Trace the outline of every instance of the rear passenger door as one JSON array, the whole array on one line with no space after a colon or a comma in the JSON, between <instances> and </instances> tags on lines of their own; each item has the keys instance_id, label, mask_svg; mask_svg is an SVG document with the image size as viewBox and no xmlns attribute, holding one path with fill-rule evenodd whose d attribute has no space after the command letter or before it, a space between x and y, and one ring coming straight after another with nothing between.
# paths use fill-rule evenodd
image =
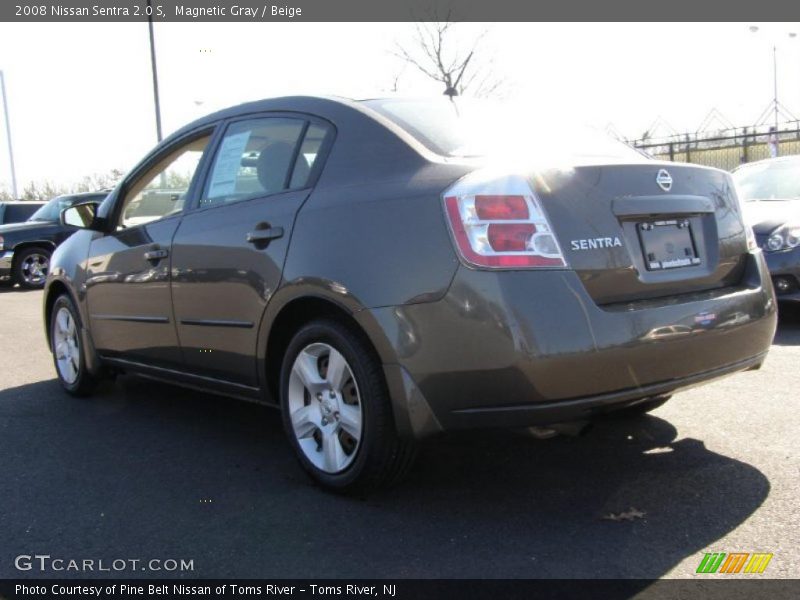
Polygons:
<instances>
[{"instance_id":1,"label":"rear passenger door","mask_svg":"<svg viewBox=\"0 0 800 600\"><path fill-rule=\"evenodd\" d=\"M229 122L217 147L196 205L184 217L173 240L172 263L172 292L176 324L185 366L189 372L253 388L257 386L256 346L259 322L269 300L279 285L295 215L308 195L315 176L321 166L321 151L329 144L332 130L329 126L297 117L263 116Z\"/></svg>"}]
</instances>

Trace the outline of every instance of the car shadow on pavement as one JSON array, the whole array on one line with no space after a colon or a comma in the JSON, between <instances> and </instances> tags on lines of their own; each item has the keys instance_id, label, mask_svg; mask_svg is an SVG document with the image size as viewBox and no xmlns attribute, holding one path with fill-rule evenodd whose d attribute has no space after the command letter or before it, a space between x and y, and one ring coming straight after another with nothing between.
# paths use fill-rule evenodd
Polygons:
<instances>
[{"instance_id":1,"label":"car shadow on pavement","mask_svg":"<svg viewBox=\"0 0 800 600\"><path fill-rule=\"evenodd\" d=\"M702 550L743 523L763 503L771 488L766 476L752 466L708 450L700 440L680 437L671 423L654 416L628 420L601 420L583 437L536 440L520 433L497 431L453 434L427 441L410 476L396 488L362 499L342 497L318 490L300 470L285 440L278 413L268 408L172 387L133 377L121 377L90 399L71 399L51 380L0 391L0 446L5 476L0 479L0 577L93 576L97 574L18 572L13 569L14 555L37 552L68 558L171 558L193 560L194 572L172 576L223 577L460 577L657 578ZM160 573L122 572L116 576L164 576Z\"/></svg>"},{"instance_id":2,"label":"car shadow on pavement","mask_svg":"<svg viewBox=\"0 0 800 600\"><path fill-rule=\"evenodd\" d=\"M779 308L779 313L778 326L773 343L779 345L800 345L800 306L793 304L782 304Z\"/></svg>"}]
</instances>

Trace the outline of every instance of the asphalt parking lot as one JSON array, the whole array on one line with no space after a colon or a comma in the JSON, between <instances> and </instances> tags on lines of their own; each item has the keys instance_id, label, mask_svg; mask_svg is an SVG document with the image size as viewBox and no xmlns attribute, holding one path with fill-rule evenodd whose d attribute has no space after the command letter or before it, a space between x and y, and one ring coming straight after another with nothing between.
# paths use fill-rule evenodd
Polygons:
<instances>
[{"instance_id":1,"label":"asphalt parking lot","mask_svg":"<svg viewBox=\"0 0 800 600\"><path fill-rule=\"evenodd\" d=\"M16 571L13 560L20 554L45 554L66 559L193 559L194 572L170 574L189 577L691 577L705 552L774 552L765 576L796 578L800 572L800 455L798 451L800 370L800 310L783 314L772 352L762 370L737 375L678 395L647 418L599 422L585 436L537 440L510 431L475 432L438 438L424 445L415 469L401 487L367 499L340 498L316 489L296 465L274 410L124 376L89 399L73 399L59 391L40 321L41 292L0 287L0 533L0 577L86 576L92 573ZM161 576L165 574L123 571L116 576ZM624 513L632 519L603 518Z\"/></svg>"}]
</instances>

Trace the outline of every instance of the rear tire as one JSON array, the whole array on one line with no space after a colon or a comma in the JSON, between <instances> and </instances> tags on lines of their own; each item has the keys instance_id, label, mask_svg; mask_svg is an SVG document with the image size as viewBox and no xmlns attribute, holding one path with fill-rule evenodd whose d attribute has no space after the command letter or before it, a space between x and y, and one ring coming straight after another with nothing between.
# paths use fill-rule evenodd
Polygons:
<instances>
[{"instance_id":1,"label":"rear tire","mask_svg":"<svg viewBox=\"0 0 800 600\"><path fill-rule=\"evenodd\" d=\"M290 342L284 357L281 373L280 394L283 423L293 449L301 465L314 481L332 491L351 494L363 494L398 482L411 467L415 453L415 443L398 437L394 421L391 404L380 362L364 337L338 321L326 319L313 321L299 329Z\"/></svg>"},{"instance_id":2,"label":"rear tire","mask_svg":"<svg viewBox=\"0 0 800 600\"><path fill-rule=\"evenodd\" d=\"M22 287L28 289L39 289L43 287L48 273L50 260L52 253L47 249L39 247L25 248L19 255L15 257L14 266L14 279Z\"/></svg>"},{"instance_id":3,"label":"rear tire","mask_svg":"<svg viewBox=\"0 0 800 600\"><path fill-rule=\"evenodd\" d=\"M55 301L52 309L50 323L50 340L52 353L57 376L61 385L66 392L74 396L85 396L90 394L94 389L98 381L88 370L86 365L85 352L81 332L82 327L79 314L70 297L66 294L62 294Z\"/></svg>"},{"instance_id":4,"label":"rear tire","mask_svg":"<svg viewBox=\"0 0 800 600\"><path fill-rule=\"evenodd\" d=\"M646 400L634 405L608 413L608 416L615 418L634 418L642 416L664 405L667 401L671 399L672 395L666 395L664 396L657 396Z\"/></svg>"}]
</instances>

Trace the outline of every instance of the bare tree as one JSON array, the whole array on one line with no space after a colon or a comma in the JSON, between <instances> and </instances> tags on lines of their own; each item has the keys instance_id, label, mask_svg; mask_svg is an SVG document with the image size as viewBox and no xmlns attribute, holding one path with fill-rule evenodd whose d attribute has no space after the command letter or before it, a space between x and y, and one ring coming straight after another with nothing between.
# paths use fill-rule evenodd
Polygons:
<instances>
[{"instance_id":1,"label":"bare tree","mask_svg":"<svg viewBox=\"0 0 800 600\"><path fill-rule=\"evenodd\" d=\"M119 168L114 168L106 173L96 173L91 175L85 176L73 187L72 192L92 192L115 187L126 173Z\"/></svg>"},{"instance_id":2,"label":"bare tree","mask_svg":"<svg viewBox=\"0 0 800 600\"><path fill-rule=\"evenodd\" d=\"M482 62L477 59L479 47L487 32L483 31L465 47L459 48L455 34L457 23L449 22L449 18L443 22L428 22L416 24L414 39L406 44L397 43L394 55L411 65L428 77L444 85L444 94L451 97L461 95L468 91L472 96L485 97L496 93L505 83L504 79L497 76L491 61Z\"/></svg>"}]
</instances>

